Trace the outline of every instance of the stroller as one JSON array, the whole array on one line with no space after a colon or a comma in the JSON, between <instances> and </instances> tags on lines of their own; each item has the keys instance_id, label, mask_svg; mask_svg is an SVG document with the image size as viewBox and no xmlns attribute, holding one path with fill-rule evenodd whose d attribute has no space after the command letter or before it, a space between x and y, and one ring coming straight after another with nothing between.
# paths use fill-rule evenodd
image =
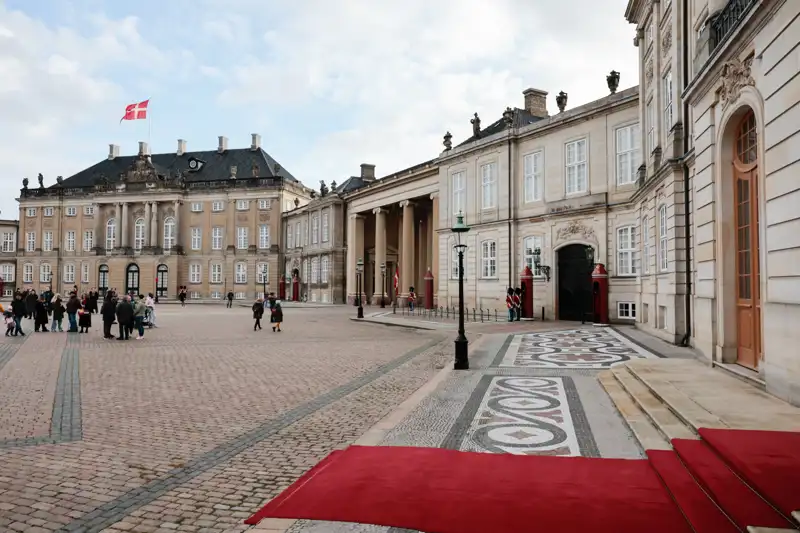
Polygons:
<instances>
[{"instance_id":1,"label":"stroller","mask_svg":"<svg viewBox=\"0 0 800 533\"><path fill-rule=\"evenodd\" d=\"M149 328L153 328L154 327L154 323L152 321L152 309L149 307L147 307L143 321L143 325Z\"/></svg>"}]
</instances>

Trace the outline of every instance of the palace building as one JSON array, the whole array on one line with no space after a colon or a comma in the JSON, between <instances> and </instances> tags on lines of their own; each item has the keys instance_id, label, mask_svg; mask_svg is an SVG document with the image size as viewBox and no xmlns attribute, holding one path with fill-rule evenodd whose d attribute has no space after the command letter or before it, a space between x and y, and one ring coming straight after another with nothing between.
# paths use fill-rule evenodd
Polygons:
<instances>
[{"instance_id":1,"label":"palace building","mask_svg":"<svg viewBox=\"0 0 800 533\"><path fill-rule=\"evenodd\" d=\"M75 284L83 291L95 286L102 292L115 287L118 291L156 294L161 298L175 298L179 287L186 285L190 299L221 299L231 290L237 299L252 299L266 291L277 291L279 277L282 272L281 249L282 212L308 202L311 192L262 149L259 134L253 134L250 148L229 148L227 138L221 136L216 150L189 152L185 140L180 140L174 153L150 154L146 143L141 142L136 156L120 156L118 146L112 144L105 160L47 187L41 174L36 188L25 179L19 197L20 225L16 259L16 288L31 287L39 291L51 285L56 292L67 293Z\"/></svg>"},{"instance_id":2,"label":"palace building","mask_svg":"<svg viewBox=\"0 0 800 533\"><path fill-rule=\"evenodd\" d=\"M0 285L2 285L2 290L0 290L0 298L8 298L12 296L16 287L16 256L18 228L18 220L10 220L0 219Z\"/></svg>"}]
</instances>

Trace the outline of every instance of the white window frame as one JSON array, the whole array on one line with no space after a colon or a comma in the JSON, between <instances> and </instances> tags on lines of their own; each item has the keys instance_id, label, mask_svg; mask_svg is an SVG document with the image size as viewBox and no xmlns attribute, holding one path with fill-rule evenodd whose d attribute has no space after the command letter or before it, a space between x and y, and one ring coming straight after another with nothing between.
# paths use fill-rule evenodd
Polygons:
<instances>
[{"instance_id":1,"label":"white window frame","mask_svg":"<svg viewBox=\"0 0 800 533\"><path fill-rule=\"evenodd\" d=\"M65 238L65 250L69 252L74 252L76 248L76 233L74 230L66 231Z\"/></svg>"},{"instance_id":2,"label":"white window frame","mask_svg":"<svg viewBox=\"0 0 800 533\"><path fill-rule=\"evenodd\" d=\"M26 243L25 252L34 252L36 247L36 232L26 232Z\"/></svg>"},{"instance_id":3,"label":"white window frame","mask_svg":"<svg viewBox=\"0 0 800 533\"><path fill-rule=\"evenodd\" d=\"M210 266L210 283L215 284L222 283L222 264L218 263L212 263Z\"/></svg>"},{"instance_id":4,"label":"white window frame","mask_svg":"<svg viewBox=\"0 0 800 533\"><path fill-rule=\"evenodd\" d=\"M32 283L33 281L34 266L30 263L25 263L23 266L23 283Z\"/></svg>"},{"instance_id":5,"label":"white window frame","mask_svg":"<svg viewBox=\"0 0 800 533\"><path fill-rule=\"evenodd\" d=\"M319 240L319 218L317 214L312 217L312 244L318 244Z\"/></svg>"},{"instance_id":6,"label":"white window frame","mask_svg":"<svg viewBox=\"0 0 800 533\"><path fill-rule=\"evenodd\" d=\"M260 250L269 249L271 244L270 239L270 228L268 224L261 224L259 227L259 235L258 246Z\"/></svg>"},{"instance_id":7,"label":"white window frame","mask_svg":"<svg viewBox=\"0 0 800 533\"><path fill-rule=\"evenodd\" d=\"M320 274L320 283L325 284L329 283L329 257L324 255L321 259Z\"/></svg>"},{"instance_id":8,"label":"white window frame","mask_svg":"<svg viewBox=\"0 0 800 533\"><path fill-rule=\"evenodd\" d=\"M643 274L649 274L650 258L651 251L650 250L650 240L649 221L649 217L645 215L642 219L641 225L642 227L641 231L642 251L642 270Z\"/></svg>"},{"instance_id":9,"label":"white window frame","mask_svg":"<svg viewBox=\"0 0 800 533\"><path fill-rule=\"evenodd\" d=\"M256 277L258 285L269 284L269 264L265 262L261 262L256 264ZM266 276L265 278L264 271L265 266L266 268Z\"/></svg>"},{"instance_id":10,"label":"white window frame","mask_svg":"<svg viewBox=\"0 0 800 533\"><path fill-rule=\"evenodd\" d=\"M450 280L458 280L459 268L458 256L458 252L456 248L456 240L452 238L449 246L451 255L450 258Z\"/></svg>"},{"instance_id":11,"label":"white window frame","mask_svg":"<svg viewBox=\"0 0 800 533\"><path fill-rule=\"evenodd\" d=\"M94 214L94 205L85 205L83 211L85 216L93 216Z\"/></svg>"},{"instance_id":12,"label":"white window frame","mask_svg":"<svg viewBox=\"0 0 800 533\"><path fill-rule=\"evenodd\" d=\"M83 262L85 263L81 263L81 283L86 284L90 282L90 267L89 263Z\"/></svg>"},{"instance_id":13,"label":"white window frame","mask_svg":"<svg viewBox=\"0 0 800 533\"><path fill-rule=\"evenodd\" d=\"M191 205L191 211L196 213L201 212L202 212L203 208L203 203L201 202L192 202Z\"/></svg>"},{"instance_id":14,"label":"white window frame","mask_svg":"<svg viewBox=\"0 0 800 533\"><path fill-rule=\"evenodd\" d=\"M12 263L4 263L0 265L0 275L5 283L11 283L15 281L15 265Z\"/></svg>"},{"instance_id":15,"label":"white window frame","mask_svg":"<svg viewBox=\"0 0 800 533\"><path fill-rule=\"evenodd\" d=\"M259 209L262 210L269 210L271 207L271 200L269 199L259 199Z\"/></svg>"},{"instance_id":16,"label":"white window frame","mask_svg":"<svg viewBox=\"0 0 800 533\"><path fill-rule=\"evenodd\" d=\"M215 200L217 201L212 201L212 212L220 212L224 211L224 202L219 200Z\"/></svg>"},{"instance_id":17,"label":"white window frame","mask_svg":"<svg viewBox=\"0 0 800 533\"><path fill-rule=\"evenodd\" d=\"M661 272L668 272L668 252L667 248L668 244L667 231L667 207L665 203L659 206L658 214L659 234L658 248L659 270Z\"/></svg>"},{"instance_id":18,"label":"white window frame","mask_svg":"<svg viewBox=\"0 0 800 533\"><path fill-rule=\"evenodd\" d=\"M298 248L302 246L301 229L301 225L299 222L295 224L295 229L294 227L295 233L295 247L297 247Z\"/></svg>"},{"instance_id":19,"label":"white window frame","mask_svg":"<svg viewBox=\"0 0 800 533\"><path fill-rule=\"evenodd\" d=\"M497 206L497 198L498 194L497 187L498 183L497 180L496 163L492 162L481 165L480 169L481 183L481 206L483 210L495 209Z\"/></svg>"},{"instance_id":20,"label":"white window frame","mask_svg":"<svg viewBox=\"0 0 800 533\"><path fill-rule=\"evenodd\" d=\"M163 228L163 247L165 251L169 251L176 245L177 239L177 233L176 222L174 217L168 217L164 219Z\"/></svg>"},{"instance_id":21,"label":"white window frame","mask_svg":"<svg viewBox=\"0 0 800 533\"><path fill-rule=\"evenodd\" d=\"M247 284L247 262L236 262L235 265L235 284Z\"/></svg>"},{"instance_id":22,"label":"white window frame","mask_svg":"<svg viewBox=\"0 0 800 533\"><path fill-rule=\"evenodd\" d=\"M48 263L40 263L40 283L52 283L52 266Z\"/></svg>"},{"instance_id":23,"label":"white window frame","mask_svg":"<svg viewBox=\"0 0 800 533\"><path fill-rule=\"evenodd\" d=\"M243 199L238 199L240 200L236 200L236 210L239 211L248 211L249 209L249 200Z\"/></svg>"},{"instance_id":24,"label":"white window frame","mask_svg":"<svg viewBox=\"0 0 800 533\"><path fill-rule=\"evenodd\" d=\"M672 73L670 69L662 78L662 88L664 95L664 109L663 113L664 121L664 130L665 132L664 139L666 139L673 125L674 118L673 107L673 88Z\"/></svg>"},{"instance_id":25,"label":"white window frame","mask_svg":"<svg viewBox=\"0 0 800 533\"><path fill-rule=\"evenodd\" d=\"M315 256L311 261L311 266L310 283L314 284L318 283L319 275L319 259Z\"/></svg>"},{"instance_id":26,"label":"white window frame","mask_svg":"<svg viewBox=\"0 0 800 533\"><path fill-rule=\"evenodd\" d=\"M539 247L541 255L540 260L542 264L546 264L544 245L544 237L541 235L531 235L524 238L523 243L523 264L529 268L535 277L543 277L543 274L541 270L541 265L537 268L534 262L534 250Z\"/></svg>"},{"instance_id":27,"label":"white window frame","mask_svg":"<svg viewBox=\"0 0 800 533\"><path fill-rule=\"evenodd\" d=\"M191 263L189 266L189 283L198 284L202 282L202 269L201 264L197 263Z\"/></svg>"},{"instance_id":28,"label":"white window frame","mask_svg":"<svg viewBox=\"0 0 800 533\"><path fill-rule=\"evenodd\" d=\"M37 211L35 207L28 207L30 208L26 208L26 217L36 217L36 215Z\"/></svg>"},{"instance_id":29,"label":"white window frame","mask_svg":"<svg viewBox=\"0 0 800 533\"><path fill-rule=\"evenodd\" d=\"M586 137L565 143L565 190L567 195L574 194L580 194L588 192L588 140ZM583 152L581 159L581 148Z\"/></svg>"},{"instance_id":30,"label":"white window frame","mask_svg":"<svg viewBox=\"0 0 800 533\"><path fill-rule=\"evenodd\" d=\"M647 146L648 154L652 154L655 149L656 145L655 111L653 97L646 103L646 116L647 138Z\"/></svg>"},{"instance_id":31,"label":"white window frame","mask_svg":"<svg viewBox=\"0 0 800 533\"><path fill-rule=\"evenodd\" d=\"M237 245L237 249L243 250L247 250L249 246L248 232L248 228L245 226L237 226L236 229Z\"/></svg>"},{"instance_id":32,"label":"white window frame","mask_svg":"<svg viewBox=\"0 0 800 533\"><path fill-rule=\"evenodd\" d=\"M636 306L635 302L621 302L617 302L617 316L619 319L632 320L636 320Z\"/></svg>"},{"instance_id":33,"label":"white window frame","mask_svg":"<svg viewBox=\"0 0 800 533\"><path fill-rule=\"evenodd\" d=\"M83 234L83 251L90 252L94 247L94 230L85 230Z\"/></svg>"},{"instance_id":34,"label":"white window frame","mask_svg":"<svg viewBox=\"0 0 800 533\"><path fill-rule=\"evenodd\" d=\"M216 227L212 227L212 250L222 250L224 242L224 234L223 227L219 226L214 226Z\"/></svg>"},{"instance_id":35,"label":"white window frame","mask_svg":"<svg viewBox=\"0 0 800 533\"><path fill-rule=\"evenodd\" d=\"M329 212L322 212L322 242L328 242L330 237L329 229L330 231L329 222Z\"/></svg>"},{"instance_id":36,"label":"white window frame","mask_svg":"<svg viewBox=\"0 0 800 533\"><path fill-rule=\"evenodd\" d=\"M2 247L0 251L9 253L16 251L16 244L17 236L16 232L4 232L3 234Z\"/></svg>"},{"instance_id":37,"label":"white window frame","mask_svg":"<svg viewBox=\"0 0 800 533\"><path fill-rule=\"evenodd\" d=\"M47 207L43 208L43 216L46 217L52 217L54 214L54 208L52 207Z\"/></svg>"},{"instance_id":38,"label":"white window frame","mask_svg":"<svg viewBox=\"0 0 800 533\"><path fill-rule=\"evenodd\" d=\"M134 251L141 251L143 248L145 243L146 225L144 218L139 218L134 221Z\"/></svg>"},{"instance_id":39,"label":"white window frame","mask_svg":"<svg viewBox=\"0 0 800 533\"><path fill-rule=\"evenodd\" d=\"M638 123L618 128L616 131L616 163L617 185L630 185L636 183L638 168L640 164L640 128Z\"/></svg>"},{"instance_id":40,"label":"white window frame","mask_svg":"<svg viewBox=\"0 0 800 533\"><path fill-rule=\"evenodd\" d=\"M199 227L191 227L191 250L196 251L200 251L202 248L202 229Z\"/></svg>"},{"instance_id":41,"label":"white window frame","mask_svg":"<svg viewBox=\"0 0 800 533\"><path fill-rule=\"evenodd\" d=\"M116 247L116 222L115 218L109 218L106 224L105 249L109 251Z\"/></svg>"},{"instance_id":42,"label":"white window frame","mask_svg":"<svg viewBox=\"0 0 800 533\"><path fill-rule=\"evenodd\" d=\"M497 279L497 241L489 239L481 242L481 279Z\"/></svg>"},{"instance_id":43,"label":"white window frame","mask_svg":"<svg viewBox=\"0 0 800 533\"><path fill-rule=\"evenodd\" d=\"M451 174L452 194L452 211L451 209L453 220L460 213L466 215L466 171L462 170Z\"/></svg>"},{"instance_id":44,"label":"white window frame","mask_svg":"<svg viewBox=\"0 0 800 533\"><path fill-rule=\"evenodd\" d=\"M54 236L53 231L43 231L43 242L42 251L49 252L53 250L54 242Z\"/></svg>"},{"instance_id":45,"label":"white window frame","mask_svg":"<svg viewBox=\"0 0 800 533\"><path fill-rule=\"evenodd\" d=\"M287 248L290 249L294 248L294 229L293 225L287 225L287 237L286 235L287 243Z\"/></svg>"},{"instance_id":46,"label":"white window frame","mask_svg":"<svg viewBox=\"0 0 800 533\"><path fill-rule=\"evenodd\" d=\"M65 216L69 217L73 217L77 216L77 207L73 206L69 206L65 208Z\"/></svg>"},{"instance_id":47,"label":"white window frame","mask_svg":"<svg viewBox=\"0 0 800 533\"><path fill-rule=\"evenodd\" d=\"M542 149L528 154L523 157L523 164L524 180L523 184L524 190L524 198L526 203L541 201L543 194L543 187L544 153Z\"/></svg>"},{"instance_id":48,"label":"white window frame","mask_svg":"<svg viewBox=\"0 0 800 533\"><path fill-rule=\"evenodd\" d=\"M636 276L636 244L635 237L636 233L634 225L625 225L617 228L616 235L617 254L616 275L622 277Z\"/></svg>"}]
</instances>

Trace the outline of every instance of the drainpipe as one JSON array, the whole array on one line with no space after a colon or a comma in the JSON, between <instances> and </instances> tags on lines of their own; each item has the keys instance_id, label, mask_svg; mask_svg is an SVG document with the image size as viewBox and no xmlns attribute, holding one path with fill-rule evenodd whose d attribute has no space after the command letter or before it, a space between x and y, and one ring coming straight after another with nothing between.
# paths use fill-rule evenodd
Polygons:
<instances>
[{"instance_id":1,"label":"drainpipe","mask_svg":"<svg viewBox=\"0 0 800 533\"><path fill-rule=\"evenodd\" d=\"M685 334L681 341L681 346L688 346L692 331L691 320L692 292L692 274L691 269L692 253L690 232L691 228L690 197L690 171L684 160L683 170L684 204L684 243L686 256L685 261L686 288L685 299ZM682 41L683 63L683 91L688 83L689 77L689 48L686 41L689 35L689 21L687 16L689 0L683 0L683 37ZM688 124L689 108L687 101L683 98L683 119L684 123L683 158L689 152L689 134L690 128Z\"/></svg>"},{"instance_id":2,"label":"drainpipe","mask_svg":"<svg viewBox=\"0 0 800 533\"><path fill-rule=\"evenodd\" d=\"M509 276L508 287L510 288L514 287L513 281L514 271L512 260L515 247L515 243L512 242L512 226L513 218L512 209L513 205L512 184L512 156L511 152L512 144L511 134L512 136L511 126L509 123L509 132L507 142L508 162L508 223L508 235L509 239L508 254Z\"/></svg>"}]
</instances>

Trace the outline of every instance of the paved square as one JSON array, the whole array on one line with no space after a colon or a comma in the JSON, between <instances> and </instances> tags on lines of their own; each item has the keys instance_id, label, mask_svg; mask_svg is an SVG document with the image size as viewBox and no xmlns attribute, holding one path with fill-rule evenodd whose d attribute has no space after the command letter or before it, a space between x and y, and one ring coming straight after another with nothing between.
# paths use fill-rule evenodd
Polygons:
<instances>
[{"instance_id":1,"label":"paved square","mask_svg":"<svg viewBox=\"0 0 800 533\"><path fill-rule=\"evenodd\" d=\"M536 368L605 369L625 362L633 358L656 357L655 355L625 338L611 328L589 327L573 330L533 333L514 336L499 367Z\"/></svg>"},{"instance_id":2,"label":"paved square","mask_svg":"<svg viewBox=\"0 0 800 533\"><path fill-rule=\"evenodd\" d=\"M351 443L427 381L450 359L451 341L440 334L350 322L352 307L286 307L283 332L253 331L249 308L199 305L161 305L158 310L159 328L146 331L144 340L103 340L97 314L90 334L32 333L25 338L0 339L0 531L133 531L147 533L164 531L215 532L244 530L243 520L331 451Z\"/></svg>"}]
</instances>

